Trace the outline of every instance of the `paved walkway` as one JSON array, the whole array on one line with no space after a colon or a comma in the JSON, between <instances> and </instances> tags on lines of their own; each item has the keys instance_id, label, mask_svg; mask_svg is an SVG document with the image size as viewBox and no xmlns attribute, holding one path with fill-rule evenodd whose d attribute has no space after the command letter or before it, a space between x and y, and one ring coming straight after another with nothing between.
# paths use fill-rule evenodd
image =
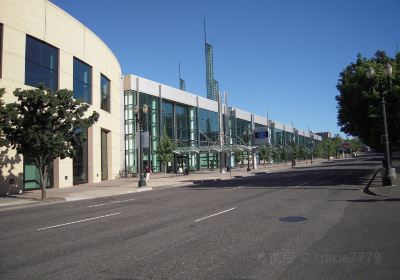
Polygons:
<instances>
[{"instance_id":1,"label":"paved walkway","mask_svg":"<svg viewBox=\"0 0 400 280\"><path fill-rule=\"evenodd\" d=\"M396 172L396 186L382 186L382 180L381 175L382 177L383 168L378 172L376 173L376 177L372 180L371 180L369 189L370 191L383 199L396 199L400 198L400 153L398 152L397 152L392 155L393 156L392 161L392 167L395 168Z\"/></svg>"},{"instance_id":2,"label":"paved walkway","mask_svg":"<svg viewBox=\"0 0 400 280\"><path fill-rule=\"evenodd\" d=\"M255 170L247 172L247 166L232 170L232 172L219 173L219 170L209 171L211 170L202 170L193 172L186 176L182 175L168 174L156 173L158 174L151 174L147 187L138 188L138 178L134 177L111 180L96 183L76 185L72 187L62 188L52 188L47 190L47 200L41 200L41 190L34 190L26 191L20 195L12 195L4 197L0 197L0 209L6 209L28 205L39 204L63 201L70 201L104 197L151 190L158 188L176 187L195 184L199 184L211 180L225 180L249 176L262 172L271 172L290 169L291 162L284 164L272 165L268 164L265 166L261 165ZM312 164L308 161L297 162L297 166L309 166ZM313 166L322 162L322 160L314 160Z\"/></svg>"},{"instance_id":3,"label":"paved walkway","mask_svg":"<svg viewBox=\"0 0 400 280\"><path fill-rule=\"evenodd\" d=\"M94 183L83 184L65 188L53 188L47 190L47 200L41 200L41 190L34 190L26 191L20 195L12 195L4 197L0 197L0 210L22 207L29 205L60 202L61 201L72 201L113 196L144 191L161 188L177 187L189 185L206 183L212 180L226 180L250 176L252 176L258 173L282 171L292 168L290 161L285 164L267 165L261 165L255 170L247 172L247 166L232 170L232 172L219 173L219 170L209 171L211 170L203 170L192 172L188 175L164 174L163 173L151 174L150 180L146 187L138 188L138 178L134 177L117 179ZM370 190L385 197L400 196L400 160L398 159L393 162L397 172L397 187L381 187L381 180L379 171L371 184ZM312 166L309 161L297 162L297 167L308 166ZM315 166L326 160L315 160L313 164Z\"/></svg>"}]
</instances>

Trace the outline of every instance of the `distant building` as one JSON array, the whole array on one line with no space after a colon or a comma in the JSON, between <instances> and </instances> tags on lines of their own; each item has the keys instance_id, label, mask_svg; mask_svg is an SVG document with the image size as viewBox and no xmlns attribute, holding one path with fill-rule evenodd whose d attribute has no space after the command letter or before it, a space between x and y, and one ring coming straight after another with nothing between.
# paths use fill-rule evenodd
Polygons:
<instances>
[{"instance_id":1,"label":"distant building","mask_svg":"<svg viewBox=\"0 0 400 280\"><path fill-rule=\"evenodd\" d=\"M322 137L322 139L327 139L332 137L331 133L329 132L316 132L318 133L314 133Z\"/></svg>"}]
</instances>

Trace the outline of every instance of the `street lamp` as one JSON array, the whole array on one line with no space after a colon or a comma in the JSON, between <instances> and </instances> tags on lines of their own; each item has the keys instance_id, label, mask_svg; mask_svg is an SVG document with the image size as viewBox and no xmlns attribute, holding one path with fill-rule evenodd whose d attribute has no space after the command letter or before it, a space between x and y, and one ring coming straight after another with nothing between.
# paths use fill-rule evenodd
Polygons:
<instances>
[{"instance_id":1,"label":"street lamp","mask_svg":"<svg viewBox=\"0 0 400 280\"><path fill-rule=\"evenodd\" d=\"M391 168L390 152L389 147L389 138L387 124L386 114L385 92L382 87L380 89L380 93L382 109L382 113L384 129L384 134L385 156L384 164L385 172L382 178L382 182L384 186L391 186L395 185L396 179L396 173L394 168ZM388 91L391 85L392 66L388 62L384 69L384 75L388 81L388 86L386 91ZM370 66L366 74L369 80L374 79L375 75L375 70ZM373 86L373 90L375 90L374 88Z\"/></svg>"},{"instance_id":2,"label":"street lamp","mask_svg":"<svg viewBox=\"0 0 400 280\"><path fill-rule=\"evenodd\" d=\"M140 117L140 109L138 105L137 104L134 108L135 118L136 118L137 130L135 131L139 132L139 161L138 168L140 173L140 177L138 183L138 187L143 187L147 186L144 176L143 159L143 151L141 135L143 130L143 124L144 120ZM142 107L142 111L144 115L147 115L148 111L148 107L145 103Z\"/></svg>"},{"instance_id":3,"label":"street lamp","mask_svg":"<svg viewBox=\"0 0 400 280\"><path fill-rule=\"evenodd\" d=\"M243 140L244 140L246 145L249 145L250 137L250 135L251 133L249 129L243 132ZM247 170L248 172L251 171L250 164L250 154L248 146L247 149Z\"/></svg>"}]
</instances>

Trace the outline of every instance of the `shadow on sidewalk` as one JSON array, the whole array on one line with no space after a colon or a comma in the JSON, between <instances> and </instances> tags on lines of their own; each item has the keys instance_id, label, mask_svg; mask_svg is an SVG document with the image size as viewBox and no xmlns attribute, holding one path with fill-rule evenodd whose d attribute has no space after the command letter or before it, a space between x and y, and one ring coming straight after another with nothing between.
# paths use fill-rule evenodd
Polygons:
<instances>
[{"instance_id":1,"label":"shadow on sidewalk","mask_svg":"<svg viewBox=\"0 0 400 280\"><path fill-rule=\"evenodd\" d=\"M332 187L333 190L335 186L343 186L335 189L342 190L361 190L370 182L372 170L376 170L378 162L371 161L368 165L359 166L353 163L353 168L345 162L341 164L337 162L328 169L322 166L302 168L297 168L293 170L289 171L274 173L256 172L254 176L247 176L238 181L233 179L223 180L214 179L208 180L191 180L193 186L185 187L188 189L226 188L231 188L236 185L244 185L245 188L284 188L311 189L317 187ZM345 186L359 186L359 188L346 188Z\"/></svg>"}]
</instances>

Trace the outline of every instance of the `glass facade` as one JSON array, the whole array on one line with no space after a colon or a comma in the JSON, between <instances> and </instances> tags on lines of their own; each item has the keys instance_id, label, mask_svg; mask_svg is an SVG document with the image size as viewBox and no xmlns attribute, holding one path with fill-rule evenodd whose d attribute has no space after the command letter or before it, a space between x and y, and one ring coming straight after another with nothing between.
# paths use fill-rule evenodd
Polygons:
<instances>
[{"instance_id":1,"label":"glass facade","mask_svg":"<svg viewBox=\"0 0 400 280\"><path fill-rule=\"evenodd\" d=\"M165 99L160 102L159 97L147 94L140 93L139 97L140 111L140 116L143 131L149 131L150 139L150 148L143 148L143 166L151 165L154 172L161 172L161 165L156 152L161 136L166 135L173 141L181 152L174 154L172 165L167 168L168 173L174 171L180 167L184 169L196 170L201 168L216 169L219 165L219 152L213 146L219 144L219 120L218 113ZM137 95L135 91L130 90L125 92L125 155L126 171L131 174L137 174L138 148L135 143L136 131L134 109L137 102ZM253 145L253 134L252 121L237 118L234 110L223 120L227 125L227 145ZM288 145L296 134L277 129L272 124L271 131L271 144L276 145ZM253 156L252 152L243 152L244 161ZM148 107L148 113L143 115L142 108L145 103ZM303 136L297 136L296 141L302 143L306 141ZM255 123L254 127L265 127L268 125ZM190 149L190 147L201 147L198 149ZM226 162L225 158L221 159Z\"/></svg>"},{"instance_id":2,"label":"glass facade","mask_svg":"<svg viewBox=\"0 0 400 280\"><path fill-rule=\"evenodd\" d=\"M252 144L252 131L251 122L249 121L237 118L236 121L236 134L238 139L239 137L237 144L241 144L250 145Z\"/></svg>"},{"instance_id":3,"label":"glass facade","mask_svg":"<svg viewBox=\"0 0 400 280\"><path fill-rule=\"evenodd\" d=\"M212 145L218 143L219 139L219 128L218 113L211 111L205 109L199 108L199 122L200 146L205 146ZM213 169L218 167L218 153L201 153L199 160L199 168L206 168Z\"/></svg>"},{"instance_id":4,"label":"glass facade","mask_svg":"<svg viewBox=\"0 0 400 280\"><path fill-rule=\"evenodd\" d=\"M171 102L163 100L162 103L162 114L163 130L163 134L166 134L170 139L174 139L175 138L174 131L174 116L173 118L174 112L174 104Z\"/></svg>"},{"instance_id":5,"label":"glass facade","mask_svg":"<svg viewBox=\"0 0 400 280\"><path fill-rule=\"evenodd\" d=\"M92 67L89 65L74 57L73 64L73 90L75 99L80 99L89 104L91 104L92 98Z\"/></svg>"},{"instance_id":6,"label":"glass facade","mask_svg":"<svg viewBox=\"0 0 400 280\"><path fill-rule=\"evenodd\" d=\"M101 75L100 87L101 89L101 109L106 110L104 111L110 112L110 81L107 77L102 74Z\"/></svg>"},{"instance_id":7,"label":"glass facade","mask_svg":"<svg viewBox=\"0 0 400 280\"><path fill-rule=\"evenodd\" d=\"M73 158L73 185L78 184L87 183L88 181L88 129L86 128L81 128L83 129L78 129L77 132L82 134L84 140L83 141L81 145L76 149L76 153L74 157Z\"/></svg>"},{"instance_id":8,"label":"glass facade","mask_svg":"<svg viewBox=\"0 0 400 280\"><path fill-rule=\"evenodd\" d=\"M201 146L205 146L218 142L219 130L218 114L219 113L200 108L199 111L199 120L200 140L200 144Z\"/></svg>"},{"instance_id":9,"label":"glass facade","mask_svg":"<svg viewBox=\"0 0 400 280\"><path fill-rule=\"evenodd\" d=\"M25 69L25 84L30 86L37 87L40 85L43 85L53 91L58 90L58 67L59 59L58 57L59 53L58 49L50 45L32 37L28 35L26 37Z\"/></svg>"},{"instance_id":10,"label":"glass facade","mask_svg":"<svg viewBox=\"0 0 400 280\"><path fill-rule=\"evenodd\" d=\"M124 116L125 138L125 169L128 174L132 174L137 172L137 165L136 144L135 140L136 134L136 122L134 112L134 108L137 103L137 95L136 91L129 90L124 92Z\"/></svg>"},{"instance_id":11,"label":"glass facade","mask_svg":"<svg viewBox=\"0 0 400 280\"><path fill-rule=\"evenodd\" d=\"M143 148L143 162L144 166L151 166L153 172L160 172L160 163L156 151L158 147L159 139L159 98L154 96L149 95L142 93L139 94L140 100L139 100L142 123L142 131L148 131L150 139L149 140L150 148ZM144 114L142 110L144 105L145 103L148 108L147 114Z\"/></svg>"}]
</instances>

